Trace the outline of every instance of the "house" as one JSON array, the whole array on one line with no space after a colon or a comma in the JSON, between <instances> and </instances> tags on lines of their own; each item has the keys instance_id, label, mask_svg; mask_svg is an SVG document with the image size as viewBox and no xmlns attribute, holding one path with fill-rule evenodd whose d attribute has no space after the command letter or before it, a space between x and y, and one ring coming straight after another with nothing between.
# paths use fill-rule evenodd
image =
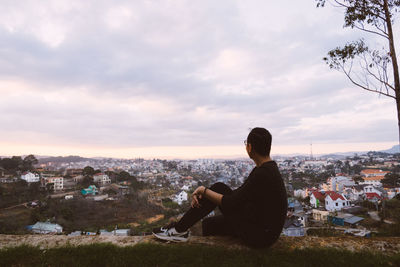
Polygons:
<instances>
[{"instance_id":1,"label":"house","mask_svg":"<svg viewBox=\"0 0 400 267\"><path fill-rule=\"evenodd\" d=\"M384 176L389 173L391 172L387 171L384 171L377 169L365 169L361 171L360 174L365 177L369 177Z\"/></svg>"},{"instance_id":2,"label":"house","mask_svg":"<svg viewBox=\"0 0 400 267\"><path fill-rule=\"evenodd\" d=\"M370 201L373 202L377 202L382 199L382 197L376 193L374 192L372 193L365 193L365 198Z\"/></svg>"},{"instance_id":3,"label":"house","mask_svg":"<svg viewBox=\"0 0 400 267\"><path fill-rule=\"evenodd\" d=\"M319 221L327 221L328 217L330 212L329 211L325 211L314 209L312 211L312 216L314 220Z\"/></svg>"},{"instance_id":4,"label":"house","mask_svg":"<svg viewBox=\"0 0 400 267\"><path fill-rule=\"evenodd\" d=\"M94 182L102 185L110 184L111 182L111 180L107 174L101 173L97 173L99 174L95 174L93 177Z\"/></svg>"},{"instance_id":5,"label":"house","mask_svg":"<svg viewBox=\"0 0 400 267\"><path fill-rule=\"evenodd\" d=\"M364 218L345 213L340 213L334 216L328 216L328 221L333 224L341 226L350 225L348 226L353 226L357 225L360 221L364 220Z\"/></svg>"},{"instance_id":6,"label":"house","mask_svg":"<svg viewBox=\"0 0 400 267\"><path fill-rule=\"evenodd\" d=\"M102 195L98 195L93 197L93 200L96 201L101 201L105 200L109 197L108 194L104 194Z\"/></svg>"},{"instance_id":7,"label":"house","mask_svg":"<svg viewBox=\"0 0 400 267\"><path fill-rule=\"evenodd\" d=\"M189 200L188 199L188 194L184 191L182 191L174 197L173 201L179 204L180 205L185 201Z\"/></svg>"},{"instance_id":8,"label":"house","mask_svg":"<svg viewBox=\"0 0 400 267\"><path fill-rule=\"evenodd\" d=\"M90 185L88 188L84 189L81 190L82 195L86 196L87 195L93 195L93 196L97 194L98 194L98 190L96 186L94 185Z\"/></svg>"},{"instance_id":9,"label":"house","mask_svg":"<svg viewBox=\"0 0 400 267\"><path fill-rule=\"evenodd\" d=\"M382 184L381 182L384 178L386 174L391 173L388 171L384 171L376 169L364 169L366 170L362 170L360 174L363 176L363 182L360 183L363 184L369 184L377 186L382 186Z\"/></svg>"},{"instance_id":10,"label":"house","mask_svg":"<svg viewBox=\"0 0 400 267\"><path fill-rule=\"evenodd\" d=\"M38 182L40 181L40 177L39 174L30 172L25 172L21 175L21 179L24 180L29 183Z\"/></svg>"},{"instance_id":11,"label":"house","mask_svg":"<svg viewBox=\"0 0 400 267\"><path fill-rule=\"evenodd\" d=\"M82 175L75 175L77 176L73 176L72 178L75 183L77 183L81 182L84 178L84 176Z\"/></svg>"},{"instance_id":12,"label":"house","mask_svg":"<svg viewBox=\"0 0 400 267\"><path fill-rule=\"evenodd\" d=\"M350 201L349 201L345 198L343 194L340 194L333 191L328 191L326 192L325 193L325 209L329 211L336 211L340 210L344 207L346 207L350 206Z\"/></svg>"},{"instance_id":13,"label":"house","mask_svg":"<svg viewBox=\"0 0 400 267\"><path fill-rule=\"evenodd\" d=\"M314 208L318 208L322 206L325 202L325 195L318 191L315 191L311 193L310 198L310 203Z\"/></svg>"},{"instance_id":14,"label":"house","mask_svg":"<svg viewBox=\"0 0 400 267\"><path fill-rule=\"evenodd\" d=\"M62 233L63 229L62 226L48 222L37 222L36 224L32 225L31 229L33 233L44 234L51 234Z\"/></svg>"},{"instance_id":15,"label":"house","mask_svg":"<svg viewBox=\"0 0 400 267\"><path fill-rule=\"evenodd\" d=\"M110 187L110 189L114 191L117 195L121 196L128 195L130 192L130 188L127 186L120 185L116 184L111 184Z\"/></svg>"},{"instance_id":16,"label":"house","mask_svg":"<svg viewBox=\"0 0 400 267\"><path fill-rule=\"evenodd\" d=\"M351 178L343 176L335 176L337 177L332 177L329 179L328 180L329 186L329 190L326 191L333 191L341 193L342 193L346 186L347 187L355 185L354 181Z\"/></svg>"},{"instance_id":17,"label":"house","mask_svg":"<svg viewBox=\"0 0 400 267\"><path fill-rule=\"evenodd\" d=\"M385 187L384 189L387 193L387 195L388 199L392 199L393 198L398 194L400 193L400 187Z\"/></svg>"},{"instance_id":18,"label":"house","mask_svg":"<svg viewBox=\"0 0 400 267\"><path fill-rule=\"evenodd\" d=\"M364 188L364 194L367 193L375 193L382 197L386 196L387 194L387 193L384 189L380 187L376 187L372 185L366 185Z\"/></svg>"},{"instance_id":19,"label":"house","mask_svg":"<svg viewBox=\"0 0 400 267\"><path fill-rule=\"evenodd\" d=\"M46 185L50 184L52 185L51 188L55 191L63 190L64 188L64 178L62 177L47 177L43 179L44 181L45 186L48 186Z\"/></svg>"},{"instance_id":20,"label":"house","mask_svg":"<svg viewBox=\"0 0 400 267\"><path fill-rule=\"evenodd\" d=\"M4 177L5 169L1 167L0 168L0 178Z\"/></svg>"},{"instance_id":21,"label":"house","mask_svg":"<svg viewBox=\"0 0 400 267\"><path fill-rule=\"evenodd\" d=\"M297 199L293 198L289 197L291 198L288 198L288 210L294 211L292 212L295 213L303 212L303 207L302 205Z\"/></svg>"},{"instance_id":22,"label":"house","mask_svg":"<svg viewBox=\"0 0 400 267\"><path fill-rule=\"evenodd\" d=\"M364 189L365 185L355 185L351 187L351 194L350 194L348 199L354 201L355 201L359 200L364 193Z\"/></svg>"},{"instance_id":23,"label":"house","mask_svg":"<svg viewBox=\"0 0 400 267\"><path fill-rule=\"evenodd\" d=\"M305 234L304 228L300 221L299 221L297 217L293 216L286 218L283 228L282 234L286 236L304 236Z\"/></svg>"},{"instance_id":24,"label":"house","mask_svg":"<svg viewBox=\"0 0 400 267\"><path fill-rule=\"evenodd\" d=\"M83 171L83 169L67 169L64 171L64 175L68 175L73 176L82 175Z\"/></svg>"},{"instance_id":25,"label":"house","mask_svg":"<svg viewBox=\"0 0 400 267\"><path fill-rule=\"evenodd\" d=\"M305 190L299 189L298 190L294 190L294 195L295 197L299 197L303 198L303 199L307 197L307 192Z\"/></svg>"}]
</instances>

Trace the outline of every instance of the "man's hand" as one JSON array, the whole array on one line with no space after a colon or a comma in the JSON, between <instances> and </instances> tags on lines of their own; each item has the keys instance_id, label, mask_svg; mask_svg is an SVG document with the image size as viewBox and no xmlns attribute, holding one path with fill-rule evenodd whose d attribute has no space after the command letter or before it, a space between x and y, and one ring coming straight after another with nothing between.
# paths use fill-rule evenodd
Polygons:
<instances>
[{"instance_id":1,"label":"man's hand","mask_svg":"<svg viewBox=\"0 0 400 267\"><path fill-rule=\"evenodd\" d=\"M193 192L192 197L191 207L194 208L196 207L197 208L201 207L199 200L202 199L203 194L205 190L205 188L204 186L200 186Z\"/></svg>"}]
</instances>

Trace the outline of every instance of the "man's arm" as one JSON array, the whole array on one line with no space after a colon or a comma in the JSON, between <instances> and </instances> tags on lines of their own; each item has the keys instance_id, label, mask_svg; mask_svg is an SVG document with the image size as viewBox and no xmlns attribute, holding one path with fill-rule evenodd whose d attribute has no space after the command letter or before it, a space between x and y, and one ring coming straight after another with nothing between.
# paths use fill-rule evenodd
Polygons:
<instances>
[{"instance_id":1,"label":"man's arm","mask_svg":"<svg viewBox=\"0 0 400 267\"><path fill-rule=\"evenodd\" d=\"M192 201L192 207L198 207L200 206L199 201L199 199L203 198L203 197L209 200L218 206L221 205L223 195L203 186L199 186L193 193L192 196L193 200Z\"/></svg>"}]
</instances>

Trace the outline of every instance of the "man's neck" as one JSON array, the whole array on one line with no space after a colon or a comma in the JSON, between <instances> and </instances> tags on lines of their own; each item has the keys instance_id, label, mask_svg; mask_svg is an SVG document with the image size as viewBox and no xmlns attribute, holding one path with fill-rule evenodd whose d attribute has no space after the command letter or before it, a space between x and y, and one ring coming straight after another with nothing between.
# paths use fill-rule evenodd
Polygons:
<instances>
[{"instance_id":1,"label":"man's neck","mask_svg":"<svg viewBox=\"0 0 400 267\"><path fill-rule=\"evenodd\" d=\"M269 157L271 156L266 156L268 157L257 157L253 158L253 160L255 163L257 167L259 167L266 162L272 161L273 160Z\"/></svg>"}]
</instances>

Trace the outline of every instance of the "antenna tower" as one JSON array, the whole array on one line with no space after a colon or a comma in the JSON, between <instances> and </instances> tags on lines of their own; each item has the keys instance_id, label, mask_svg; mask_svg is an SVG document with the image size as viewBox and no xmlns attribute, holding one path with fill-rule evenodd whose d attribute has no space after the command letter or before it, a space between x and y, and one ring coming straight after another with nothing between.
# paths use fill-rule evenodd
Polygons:
<instances>
[{"instance_id":1,"label":"antenna tower","mask_svg":"<svg viewBox=\"0 0 400 267\"><path fill-rule=\"evenodd\" d=\"M310 160L313 160L313 156L312 147L312 143L310 143Z\"/></svg>"}]
</instances>

